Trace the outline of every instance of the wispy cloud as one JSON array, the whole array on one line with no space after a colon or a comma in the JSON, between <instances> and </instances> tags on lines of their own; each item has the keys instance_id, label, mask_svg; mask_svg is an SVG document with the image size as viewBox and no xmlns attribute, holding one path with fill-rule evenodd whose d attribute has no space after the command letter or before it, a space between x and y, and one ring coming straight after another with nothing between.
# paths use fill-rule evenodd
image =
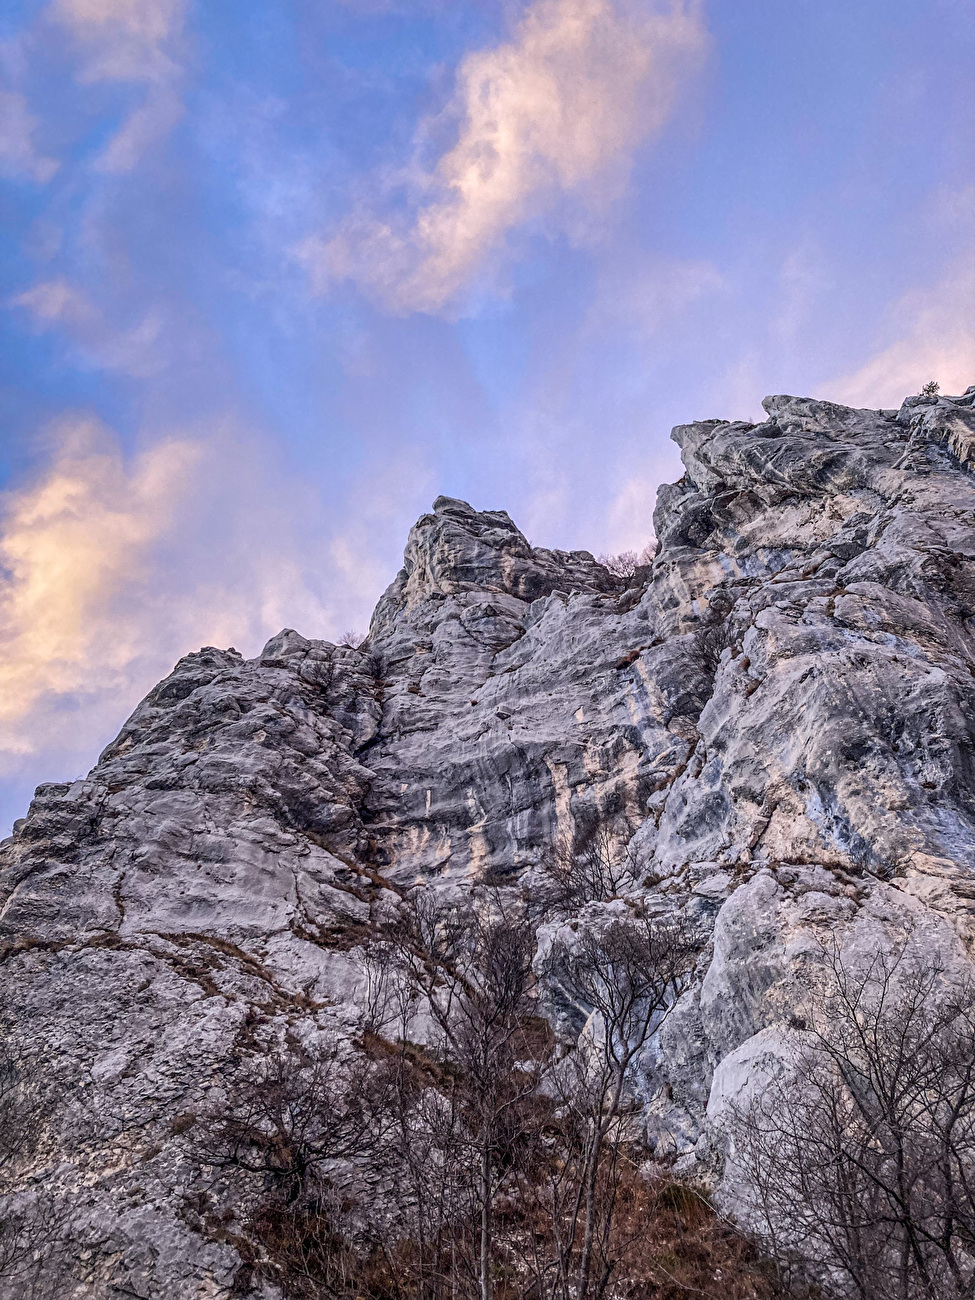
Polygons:
<instances>
[{"instance_id":1,"label":"wispy cloud","mask_svg":"<svg viewBox=\"0 0 975 1300\"><path fill-rule=\"evenodd\" d=\"M110 323L103 313L84 292L61 277L41 283L9 300L9 304L29 313L37 330L59 327L65 330L89 365L139 378L149 377L164 368L167 359L162 316L158 310L151 310L127 329Z\"/></svg>"},{"instance_id":2,"label":"wispy cloud","mask_svg":"<svg viewBox=\"0 0 975 1300\"><path fill-rule=\"evenodd\" d=\"M446 114L458 123L456 140L431 168L416 162L408 173L382 177L382 198L359 205L335 232L307 240L299 250L320 290L335 280L351 279L394 311L442 311L502 252L508 234L526 221L546 215L551 226L571 226L581 210L600 208L621 189L637 146L662 128L688 65L703 50L704 30L695 4L674 0L650 12L622 0L535 0L524 12L509 41L468 54L458 69L454 99ZM396 215L396 190L408 194L405 215Z\"/></svg>"},{"instance_id":3,"label":"wispy cloud","mask_svg":"<svg viewBox=\"0 0 975 1300\"><path fill-rule=\"evenodd\" d=\"M624 332L637 343L657 340L661 329L670 328L691 308L703 301L713 301L719 295L729 295L730 283L712 262L700 260L678 261L657 256L648 256L639 249L627 248L609 258L600 275L597 289L582 327L583 333L591 339L604 337L611 331Z\"/></svg>"},{"instance_id":4,"label":"wispy cloud","mask_svg":"<svg viewBox=\"0 0 975 1300\"><path fill-rule=\"evenodd\" d=\"M907 292L896 295L878 321L877 342L872 356L855 370L841 375L824 385L824 396L860 407L894 407L928 381L936 380L944 393L960 393L975 382L975 184L947 185L927 195L923 209L922 248L942 251L939 267Z\"/></svg>"},{"instance_id":5,"label":"wispy cloud","mask_svg":"<svg viewBox=\"0 0 975 1300\"><path fill-rule=\"evenodd\" d=\"M131 171L138 163L151 145L164 138L183 116L184 108L179 94L170 86L151 87L142 104L133 111L109 142L97 161L97 170L109 173L122 173Z\"/></svg>"},{"instance_id":6,"label":"wispy cloud","mask_svg":"<svg viewBox=\"0 0 975 1300\"><path fill-rule=\"evenodd\" d=\"M53 0L50 11L52 17L71 31L83 57L81 79L88 82L108 80L128 80L160 83L172 80L180 72L175 46L182 33L186 11L186 0Z\"/></svg>"},{"instance_id":7,"label":"wispy cloud","mask_svg":"<svg viewBox=\"0 0 975 1300\"><path fill-rule=\"evenodd\" d=\"M894 304L887 330L895 335L893 341L880 348L872 358L856 370L824 386L826 395L835 400L856 406L897 407L906 395L917 392L924 383L934 378L945 393L959 393L975 382L975 248L959 259L933 287L912 292Z\"/></svg>"},{"instance_id":8,"label":"wispy cloud","mask_svg":"<svg viewBox=\"0 0 975 1300\"><path fill-rule=\"evenodd\" d=\"M149 145L166 135L184 112L178 86L183 72L183 50L187 0L53 0L48 12L51 19L68 32L79 58L78 78L83 84L110 81L141 83L146 86L145 99L131 113L107 145L97 162L97 169L108 172L127 172L137 165Z\"/></svg>"},{"instance_id":9,"label":"wispy cloud","mask_svg":"<svg viewBox=\"0 0 975 1300\"><path fill-rule=\"evenodd\" d=\"M23 178L42 184L50 180L60 166L57 160L43 155L37 148L34 139L38 121L30 111L25 96L15 90L0 90L0 174L14 179Z\"/></svg>"},{"instance_id":10,"label":"wispy cloud","mask_svg":"<svg viewBox=\"0 0 975 1300\"><path fill-rule=\"evenodd\" d=\"M658 489L664 476L659 472L635 475L629 478L611 502L606 519L606 550L610 553L616 553L626 550L641 552L654 537L652 517Z\"/></svg>"}]
</instances>

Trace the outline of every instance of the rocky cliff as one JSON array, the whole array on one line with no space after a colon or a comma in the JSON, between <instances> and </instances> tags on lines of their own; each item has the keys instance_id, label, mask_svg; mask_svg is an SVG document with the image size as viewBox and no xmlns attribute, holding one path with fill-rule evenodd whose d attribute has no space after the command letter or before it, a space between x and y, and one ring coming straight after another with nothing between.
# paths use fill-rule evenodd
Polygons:
<instances>
[{"instance_id":1,"label":"rocky cliff","mask_svg":"<svg viewBox=\"0 0 975 1300\"><path fill-rule=\"evenodd\" d=\"M532 548L507 515L441 497L410 532L403 568L378 605L365 644L341 648L284 630L254 660L211 647L185 657L139 706L85 781L43 786L2 851L0 935L5 1031L13 1051L32 1061L61 1100L21 1176L25 1197L41 1186L66 1194L77 1246L48 1295L228 1298L240 1263L233 1241L195 1232L185 1207L199 1169L192 1117L232 1071L257 1023L303 1032L352 1032L362 1011L358 952L391 889L422 879L518 881L554 843L583 845L598 831L628 850L640 891L691 917L703 936L697 975L645 1062L649 1140L684 1163L713 1162L712 1132L727 1098L752 1085L780 1046L824 934L848 949L887 945L908 925L949 963L968 961L975 914L975 388L959 398L911 397L899 411L855 410L805 399L770 397L761 425L709 420L675 428L686 474L660 491L654 522L659 545L652 565L623 580L583 553Z\"/></svg>"}]
</instances>

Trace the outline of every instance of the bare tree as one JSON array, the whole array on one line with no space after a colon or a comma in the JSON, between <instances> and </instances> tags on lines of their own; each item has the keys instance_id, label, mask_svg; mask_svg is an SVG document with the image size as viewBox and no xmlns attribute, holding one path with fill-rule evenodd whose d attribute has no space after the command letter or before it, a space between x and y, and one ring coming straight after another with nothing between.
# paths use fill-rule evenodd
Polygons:
<instances>
[{"instance_id":1,"label":"bare tree","mask_svg":"<svg viewBox=\"0 0 975 1300\"><path fill-rule=\"evenodd\" d=\"M577 848L568 837L562 837L543 856L528 896L529 907L541 917L571 915L590 902L608 901L635 887L641 873L639 855L616 834L612 826L600 825L581 848Z\"/></svg>"},{"instance_id":2,"label":"bare tree","mask_svg":"<svg viewBox=\"0 0 975 1300\"><path fill-rule=\"evenodd\" d=\"M458 1076L439 1051L427 1049L411 1039L424 996L409 973L413 961L423 958L423 934L411 898L374 942L358 955L364 981L363 1042L371 1052L385 1056L390 1072L390 1122L387 1138L375 1160L376 1176L383 1186L390 1228L382 1237L381 1251L389 1274L404 1293L426 1298L458 1293L457 1276L472 1264L471 1243L476 1238L472 1167L458 1106Z\"/></svg>"},{"instance_id":3,"label":"bare tree","mask_svg":"<svg viewBox=\"0 0 975 1300\"><path fill-rule=\"evenodd\" d=\"M452 1295L474 1280L480 1300L490 1300L496 1278L517 1279L534 1295L562 1300L590 1300L604 1296L635 1216L616 1217L622 1187L635 1204L643 1184L629 1158L639 1148L632 1126L636 1061L688 979L697 949L681 925L654 918L638 907L603 916L569 938L565 929L538 961L538 915L564 915L574 907L615 896L633 878L631 860L610 836L593 836L582 855L563 848L551 856L539 882L546 900L535 907L499 890L466 899L428 889L416 890L404 905L390 942L409 996L398 1007L423 1005L436 1026L434 1054L444 1074L439 1084L441 1129L410 1119L410 1132L423 1131L422 1156L428 1188L450 1168L454 1176L449 1197L439 1196L437 1221L450 1241L450 1266L439 1276ZM570 1003L588 1024L578 1044L559 1059L549 1027L541 1018L535 967L544 985ZM465 1207L469 1201L478 1216L472 1235Z\"/></svg>"},{"instance_id":4,"label":"bare tree","mask_svg":"<svg viewBox=\"0 0 975 1300\"><path fill-rule=\"evenodd\" d=\"M853 966L834 947L825 954L832 990L798 1035L799 1043L795 1065L732 1117L733 1161L740 1170L771 1254L813 1273L827 1289L872 1300L965 1300L975 1294L975 985L954 979L910 936L896 951L877 953L870 961Z\"/></svg>"},{"instance_id":5,"label":"bare tree","mask_svg":"<svg viewBox=\"0 0 975 1300\"><path fill-rule=\"evenodd\" d=\"M533 1014L535 930L517 896L484 890L471 897L418 888L403 902L364 963L367 1004L360 1050L290 1044L257 1058L202 1125L198 1147L219 1176L251 1186L240 1243L247 1264L297 1296L364 1294L372 1289L427 1300L467 1296L491 1300L506 1250L495 1229L500 1205L513 1191L538 1127L532 1113L545 1058L538 1042L552 1043ZM204 1226L219 1230L218 1204L196 1207ZM411 1040L418 1017L423 1017L425 1047Z\"/></svg>"},{"instance_id":6,"label":"bare tree","mask_svg":"<svg viewBox=\"0 0 975 1300\"><path fill-rule=\"evenodd\" d=\"M543 979L587 1019L579 1046L555 1074L555 1092L567 1126L566 1157L547 1183L554 1255L554 1293L568 1300L583 1300L604 1295L615 1265L612 1248L615 1210L628 1138L629 1105L636 1061L687 983L696 956L695 944L682 925L653 918L645 911L635 908L597 921L569 937L557 937L543 960Z\"/></svg>"},{"instance_id":7,"label":"bare tree","mask_svg":"<svg viewBox=\"0 0 975 1300\"><path fill-rule=\"evenodd\" d=\"M318 1297L323 1286L330 1295L355 1294L371 1239L368 1232L356 1235L354 1209L388 1125L389 1080L382 1064L331 1040L308 1044L292 1039L281 1045L272 1045L249 1063L228 1088L224 1099L200 1117L195 1144L204 1161L222 1178L235 1182L246 1221L237 1242L247 1265L285 1286L288 1295ZM204 1194L193 1207L202 1224L214 1227L216 1204Z\"/></svg>"},{"instance_id":8,"label":"bare tree","mask_svg":"<svg viewBox=\"0 0 975 1300\"><path fill-rule=\"evenodd\" d=\"M389 933L405 983L420 996L436 1028L435 1051L439 1061L451 1070L446 1082L446 1122L442 1130L448 1141L447 1158L456 1171L468 1170L478 1217L476 1275L479 1300L491 1299L496 1265L495 1206L507 1182L512 1181L518 1148L531 1140L533 1128L530 1117L543 1066L532 1042L535 928L518 899L496 891L483 891L467 900L420 888L403 905L398 923ZM462 1190L456 1198L459 1209L464 1199Z\"/></svg>"},{"instance_id":9,"label":"bare tree","mask_svg":"<svg viewBox=\"0 0 975 1300\"><path fill-rule=\"evenodd\" d=\"M604 554L597 557L597 561L616 576L625 579L633 578L638 568L651 564L655 553L655 544L651 542L644 546L640 551L628 550L615 554Z\"/></svg>"}]
</instances>

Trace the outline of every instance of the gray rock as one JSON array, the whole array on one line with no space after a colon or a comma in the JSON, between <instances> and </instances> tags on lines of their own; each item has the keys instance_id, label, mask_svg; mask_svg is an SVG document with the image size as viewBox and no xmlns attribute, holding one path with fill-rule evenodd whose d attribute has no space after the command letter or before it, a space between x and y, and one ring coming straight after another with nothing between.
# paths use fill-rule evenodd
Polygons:
<instances>
[{"instance_id":1,"label":"gray rock","mask_svg":"<svg viewBox=\"0 0 975 1300\"><path fill-rule=\"evenodd\" d=\"M660 1031L646 1064L647 1127L653 1141L687 1161L712 1159L726 1104L788 1057L790 1016L815 985L824 938L853 949L893 943L909 917L950 962L968 962L975 904L975 479L973 389L961 398L910 398L898 412L861 411L789 396L768 399L762 425L704 421L675 429L687 473L660 491L655 519L659 548L651 569L624 583L586 553L533 549L507 516L441 497L410 533L403 569L380 601L366 642L356 650L281 632L253 661L211 647L189 656L141 703L85 781L43 786L0 854L0 949L7 1030L63 1098L50 1139L25 1175L71 1194L79 1252L74 1275L50 1280L49 1296L229 1297L240 1261L231 1243L199 1236L185 1207L202 1176L191 1130L182 1123L228 1083L257 1019L268 1033L348 1034L361 1015L362 981L354 955L395 888L420 878L517 880L558 839L582 844L600 827L631 847L641 889L701 927L699 976Z\"/></svg>"}]
</instances>

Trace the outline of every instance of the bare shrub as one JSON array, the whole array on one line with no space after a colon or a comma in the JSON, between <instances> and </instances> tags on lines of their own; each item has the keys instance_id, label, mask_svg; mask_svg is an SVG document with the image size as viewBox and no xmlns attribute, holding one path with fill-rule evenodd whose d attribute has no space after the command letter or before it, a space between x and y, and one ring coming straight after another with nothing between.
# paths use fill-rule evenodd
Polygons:
<instances>
[{"instance_id":1,"label":"bare shrub","mask_svg":"<svg viewBox=\"0 0 975 1300\"><path fill-rule=\"evenodd\" d=\"M652 563L655 552L655 543L649 543L638 552L634 550L628 550L615 554L605 554L597 557L597 562L603 565L609 572L622 579L629 579L635 576L637 569Z\"/></svg>"},{"instance_id":2,"label":"bare shrub","mask_svg":"<svg viewBox=\"0 0 975 1300\"><path fill-rule=\"evenodd\" d=\"M611 1237L607 1252L614 1265L601 1295L616 1300L687 1300L691 1297L705 1297L709 1300L770 1300L783 1294L779 1282L752 1241L716 1212L702 1187L664 1175L650 1180L631 1162L636 1153L632 1148L625 1151L619 1166Z\"/></svg>"},{"instance_id":3,"label":"bare shrub","mask_svg":"<svg viewBox=\"0 0 975 1300\"><path fill-rule=\"evenodd\" d=\"M725 649L732 645L732 637L731 630L726 622L715 622L701 629L696 633L691 649L691 659L712 682L720 663L721 656Z\"/></svg>"},{"instance_id":4,"label":"bare shrub","mask_svg":"<svg viewBox=\"0 0 975 1300\"><path fill-rule=\"evenodd\" d=\"M355 630L346 630L339 638L336 644L341 647L357 649L366 641L366 634Z\"/></svg>"},{"instance_id":5,"label":"bare shrub","mask_svg":"<svg viewBox=\"0 0 975 1300\"><path fill-rule=\"evenodd\" d=\"M384 1100L382 1082L366 1059L331 1042L307 1046L292 1040L282 1050L272 1051L254 1061L232 1087L221 1107L203 1118L198 1141L211 1166L238 1169L260 1176L264 1185L279 1188L290 1205L309 1193L336 1161L363 1155L381 1131Z\"/></svg>"},{"instance_id":6,"label":"bare shrub","mask_svg":"<svg viewBox=\"0 0 975 1300\"><path fill-rule=\"evenodd\" d=\"M795 1270L815 1276L826 1290L873 1300L959 1300L975 1293L975 986L949 982L938 963L911 938L892 953L880 953L864 965L850 965L833 949L826 956L833 989L803 1032L795 1066L733 1117L733 1159L742 1171L753 1209L771 1253Z\"/></svg>"},{"instance_id":7,"label":"bare shrub","mask_svg":"<svg viewBox=\"0 0 975 1300\"><path fill-rule=\"evenodd\" d=\"M930 380L923 385L919 391L919 396L929 397L933 397L938 395L940 391L940 384L934 380Z\"/></svg>"},{"instance_id":8,"label":"bare shrub","mask_svg":"<svg viewBox=\"0 0 975 1300\"><path fill-rule=\"evenodd\" d=\"M383 1069L368 1058L329 1041L308 1045L292 1040L252 1060L219 1104L201 1117L196 1131L198 1152L221 1179L230 1175L238 1198L230 1216L242 1220L234 1241L245 1262L245 1275L256 1273L280 1285L287 1296L317 1298L324 1286L329 1294L354 1293L369 1252L369 1233L356 1233L355 1206L383 1139L388 1115L388 1080ZM191 1210L211 1232L223 1229L216 1200L205 1195Z\"/></svg>"},{"instance_id":9,"label":"bare shrub","mask_svg":"<svg viewBox=\"0 0 975 1300\"><path fill-rule=\"evenodd\" d=\"M740 649L740 629L736 629L732 615L735 601L733 592L720 587L710 593L708 608L703 622L695 632L690 646L689 657L691 664L712 683L720 663L722 654L726 648Z\"/></svg>"}]
</instances>

